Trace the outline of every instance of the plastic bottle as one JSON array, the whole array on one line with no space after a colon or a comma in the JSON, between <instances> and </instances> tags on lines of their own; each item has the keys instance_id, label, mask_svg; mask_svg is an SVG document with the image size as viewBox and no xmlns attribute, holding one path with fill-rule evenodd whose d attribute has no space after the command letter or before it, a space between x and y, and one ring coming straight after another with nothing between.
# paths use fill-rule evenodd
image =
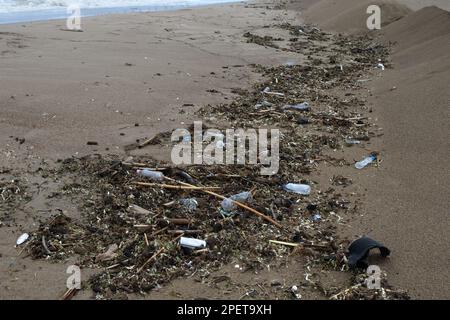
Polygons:
<instances>
[{"instance_id":1,"label":"plastic bottle","mask_svg":"<svg viewBox=\"0 0 450 320\"><path fill-rule=\"evenodd\" d=\"M137 174L143 177L150 178L151 180L160 181L164 180L164 178L165 178L163 173L158 171L154 171L147 169L138 169L137 172Z\"/></svg>"},{"instance_id":2,"label":"plastic bottle","mask_svg":"<svg viewBox=\"0 0 450 320\"><path fill-rule=\"evenodd\" d=\"M246 202L250 201L252 199L252 195L251 192L242 192L238 194L236 194L228 198L226 198L221 202L221 206L224 210L229 212L230 211L234 210L238 207L237 206L232 200L245 203Z\"/></svg>"},{"instance_id":3,"label":"plastic bottle","mask_svg":"<svg viewBox=\"0 0 450 320\"><path fill-rule=\"evenodd\" d=\"M300 184L288 183L283 186L284 190L288 191L293 192L304 195L309 195L311 191L311 187L308 185L304 184Z\"/></svg>"},{"instance_id":4,"label":"plastic bottle","mask_svg":"<svg viewBox=\"0 0 450 320\"><path fill-rule=\"evenodd\" d=\"M346 141L345 142L347 146L350 146L362 143L360 141L355 139L348 138L344 140Z\"/></svg>"},{"instance_id":5,"label":"plastic bottle","mask_svg":"<svg viewBox=\"0 0 450 320\"><path fill-rule=\"evenodd\" d=\"M293 105L285 105L283 108L283 110L292 109L302 111L306 111L310 110L309 104L308 102L304 102L299 104Z\"/></svg>"},{"instance_id":6,"label":"plastic bottle","mask_svg":"<svg viewBox=\"0 0 450 320\"><path fill-rule=\"evenodd\" d=\"M375 155L371 155L367 157L360 161L355 163L355 168L358 169L362 169L377 159Z\"/></svg>"},{"instance_id":7,"label":"plastic bottle","mask_svg":"<svg viewBox=\"0 0 450 320\"><path fill-rule=\"evenodd\" d=\"M198 203L196 199L194 198L183 198L185 199L180 199L180 203L187 211L192 212L196 210L198 205Z\"/></svg>"},{"instance_id":8,"label":"plastic bottle","mask_svg":"<svg viewBox=\"0 0 450 320\"><path fill-rule=\"evenodd\" d=\"M181 237L180 240L180 245L183 247L191 249L199 249L206 248L206 242L203 240L193 238Z\"/></svg>"}]
</instances>

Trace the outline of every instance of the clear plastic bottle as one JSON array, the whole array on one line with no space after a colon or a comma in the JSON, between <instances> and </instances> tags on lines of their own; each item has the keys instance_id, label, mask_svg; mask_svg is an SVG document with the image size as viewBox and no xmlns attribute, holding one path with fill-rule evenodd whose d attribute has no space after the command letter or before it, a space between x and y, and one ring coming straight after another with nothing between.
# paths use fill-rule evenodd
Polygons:
<instances>
[{"instance_id":1,"label":"clear plastic bottle","mask_svg":"<svg viewBox=\"0 0 450 320\"><path fill-rule=\"evenodd\" d=\"M160 181L164 180L164 178L165 178L163 173L158 171L154 171L147 169L138 169L137 172L137 174L143 177L150 178L151 180Z\"/></svg>"},{"instance_id":2,"label":"clear plastic bottle","mask_svg":"<svg viewBox=\"0 0 450 320\"><path fill-rule=\"evenodd\" d=\"M283 186L283 189L287 191L293 192L304 195L309 195L311 191L311 187L308 185L304 184L300 184L288 183Z\"/></svg>"},{"instance_id":3,"label":"clear plastic bottle","mask_svg":"<svg viewBox=\"0 0 450 320\"><path fill-rule=\"evenodd\" d=\"M251 201L252 197L252 196L251 192L242 192L238 194L236 194L228 198L225 198L221 203L221 207L226 211L231 211L236 210L237 206L232 200L244 203Z\"/></svg>"},{"instance_id":4,"label":"clear plastic bottle","mask_svg":"<svg viewBox=\"0 0 450 320\"><path fill-rule=\"evenodd\" d=\"M351 146L360 144L361 142L358 140L350 138L346 138L348 139L345 139L345 142L347 146Z\"/></svg>"},{"instance_id":5,"label":"clear plastic bottle","mask_svg":"<svg viewBox=\"0 0 450 320\"><path fill-rule=\"evenodd\" d=\"M310 110L310 107L308 102L304 102L299 104L293 105L285 105L283 108L283 110L291 109L296 110L302 111L306 111Z\"/></svg>"},{"instance_id":6,"label":"clear plastic bottle","mask_svg":"<svg viewBox=\"0 0 450 320\"><path fill-rule=\"evenodd\" d=\"M198 203L196 199L194 198L182 198L184 199L180 199L179 202L183 207L185 209L190 212L192 212L196 210L198 205Z\"/></svg>"},{"instance_id":7,"label":"clear plastic bottle","mask_svg":"<svg viewBox=\"0 0 450 320\"><path fill-rule=\"evenodd\" d=\"M377 159L375 155L371 155L367 157L360 161L355 163L355 168L360 170L361 169L362 169Z\"/></svg>"}]
</instances>

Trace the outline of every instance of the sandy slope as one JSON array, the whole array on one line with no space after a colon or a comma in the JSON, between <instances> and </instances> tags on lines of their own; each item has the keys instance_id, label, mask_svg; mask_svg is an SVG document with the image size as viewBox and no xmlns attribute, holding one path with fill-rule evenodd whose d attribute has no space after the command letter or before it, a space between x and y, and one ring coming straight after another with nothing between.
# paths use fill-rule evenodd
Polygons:
<instances>
[{"instance_id":1,"label":"sandy slope","mask_svg":"<svg viewBox=\"0 0 450 320\"><path fill-rule=\"evenodd\" d=\"M352 179L366 189L367 199L362 218L354 223L352 231L354 235L368 234L388 245L393 251L390 262L382 266L388 273L390 281L395 285L408 289L414 298L450 298L450 267L448 235L450 231L448 216L450 185L450 168L447 160L450 156L450 13L444 9L450 10L450 3L446 1L409 1L371 1L353 6L354 0L335 1L322 0L307 8L305 15L309 20L331 30L353 32L365 31L364 12L362 8L370 2L383 4L382 14L389 17L398 12L405 17L384 26L379 34L383 40L394 42L392 61L393 67L370 83L373 96L371 100L374 112L384 130L382 141L377 142L372 148L382 150L384 162L376 173L367 171L363 174L354 174ZM340 13L336 16L332 15L334 10ZM434 4L440 7L426 7ZM357 17L353 22L349 17Z\"/></svg>"},{"instance_id":2,"label":"sandy slope","mask_svg":"<svg viewBox=\"0 0 450 320\"><path fill-rule=\"evenodd\" d=\"M368 201L368 210L373 216L370 224L363 222L360 230L366 231L372 230L370 234L390 244L395 253L392 263L387 269L393 283L409 289L415 298L450 298L450 258L450 246L448 240L450 229L448 217L450 186L450 167L448 161L450 153L450 13L435 7L422 9L387 27L383 31L387 39L398 42L393 55L394 70L389 70L383 78L373 83L374 103L385 133L383 140L385 157L382 168L367 187L373 201ZM394 86L398 89L393 91L389 90Z\"/></svg>"}]
</instances>

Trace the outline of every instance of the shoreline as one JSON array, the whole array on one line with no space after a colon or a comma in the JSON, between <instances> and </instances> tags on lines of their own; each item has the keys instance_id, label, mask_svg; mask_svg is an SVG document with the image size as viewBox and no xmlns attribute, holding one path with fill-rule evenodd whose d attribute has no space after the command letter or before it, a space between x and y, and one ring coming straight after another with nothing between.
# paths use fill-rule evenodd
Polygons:
<instances>
[{"instance_id":1,"label":"shoreline","mask_svg":"<svg viewBox=\"0 0 450 320\"><path fill-rule=\"evenodd\" d=\"M205 7L240 3L246 1L232 0L215 0L217 3L184 5L179 4L167 5L151 5L108 7L101 7L81 8L81 18L85 18L109 15L120 15L134 13L170 12L179 10L199 8ZM37 10L21 11L4 13L0 12L0 25L8 25L12 24L53 21L64 20L69 16L66 11L65 6L60 8L45 9Z\"/></svg>"},{"instance_id":2,"label":"shoreline","mask_svg":"<svg viewBox=\"0 0 450 320\"><path fill-rule=\"evenodd\" d=\"M180 113L185 107L195 109L208 104L228 103L238 97L232 90L237 87L249 88L261 77L246 65L253 63L276 66L292 59L298 59L298 64L303 63L297 55L281 51L275 48L259 46L243 42L241 37L244 31L264 30L269 15L275 22L286 21L283 10L273 12L269 9L265 15L259 16L260 12L257 7L253 9L249 5L250 14L240 12L245 6L241 4L211 6L177 11L167 11L158 13L118 15L115 20L119 26L109 25L98 26L109 20L102 16L90 17L87 22L89 33L94 32L85 38L51 29L59 27L60 21L49 21L35 23L41 28L37 33L27 32L18 40L10 39L14 53L6 53L3 59L12 81L7 87L0 90L0 96L7 99L7 117L17 123L3 129L2 136L9 151L15 155L9 159L1 159L0 165L8 167L21 167L16 164L18 159L34 162L33 167L45 158L59 159L76 154L87 154L96 153L124 155L120 148L133 143L137 139L145 139L176 126L189 124L196 116L193 109ZM387 264L382 264L387 267L389 281L401 288L409 287L416 298L422 293L427 297L434 297L423 281L416 289L415 282L404 275L411 271L406 267L399 265L397 261L408 264L408 258L399 250L406 250L381 229L385 228L383 221L378 221L368 229L372 219L383 219L374 205L380 205L379 200L369 195L385 188L382 178L386 179L386 175L395 176L395 163L391 162L390 154L395 154L391 142L382 139L373 139L373 145L368 145L369 149L381 149L386 156L387 170L377 179L375 172L385 171L383 162L380 170L367 172L355 176L350 167L340 169L336 172L326 165L320 169L318 176L314 176L322 187L327 185L330 175L339 173L352 177L357 193L365 194L364 187L372 191L363 196L365 217L354 219L352 232L359 235L362 229L365 234L374 234L374 238L382 242L387 238L391 240L385 245L395 248L393 256ZM40 63L40 59L44 59L44 64L56 59L56 63L45 73L48 77L46 85L57 86L60 91L65 93L64 99L58 101L58 96L52 96L52 91L35 85L41 71L37 72L32 65L33 61ZM36 112L42 112L50 102L56 106L43 117L45 123L31 129L25 129L30 123L34 125L39 124L39 117L30 113L28 118L22 118L12 109L24 105ZM71 120L71 109L61 113L61 105L77 104L82 116L76 123ZM58 60L61 54L70 57L66 44L74 45L84 53L74 59L64 59ZM352 148L346 151L345 157L349 162L364 155L368 150ZM53 146L45 146L45 142L51 137L64 134L72 125L77 128ZM390 89L376 78L374 84L369 84L370 90L384 94ZM99 50L104 53L110 50L108 43L114 44L114 48L121 54L121 59L114 59L113 55L106 54L102 59L97 58ZM130 155L137 157L150 153L159 154L161 149L150 147L149 149L133 151ZM70 73L88 63L87 68L65 79L58 77L62 69ZM7 248L14 236L9 235L5 237L0 236L3 251L12 252ZM231 15L230 21L221 21L223 30L217 24L218 18L214 19L214 15L224 15L222 10ZM30 72L27 79L12 69L19 63ZM147 30L139 25L157 27L150 40L146 39ZM99 141L100 147L79 147L91 139ZM157 48L150 55L146 46L138 46L142 42L156 44ZM46 123L51 124L61 118L63 122L52 126L54 131L45 134ZM109 123L106 130L97 130L97 118ZM24 143L16 146L8 136L24 137ZM125 33L120 26L124 20L135 24ZM395 69L386 73L390 83L397 81ZM289 20L293 23L299 23L300 19L295 12L290 12ZM29 211L20 219L24 219L25 225L33 224ZM181 56L174 55L165 60L159 57L170 52L182 52ZM52 53L51 49L61 40L64 44L58 47L63 53ZM157 297L168 298L167 289L149 296ZM161 106L151 110L152 117L143 122L149 111L148 105ZM48 33L44 43L37 45L41 32ZM441 288L436 297L448 297L448 290ZM90 134L80 136L79 126L91 130ZM39 46L42 57L35 56L32 50L33 46ZM127 40L117 40L118 35L106 34L124 32ZM177 30L176 21L184 21L183 25L191 30L181 29ZM382 127L390 120L386 118L390 113L383 112L384 121L377 124ZM218 30L207 30L208 25L203 22L206 17L212 20L209 25ZM395 181L391 181L390 187L385 192L393 192L397 187ZM129 58L134 51L128 49L129 44L135 46L138 51L136 55ZM142 33L143 37L130 40L130 35L135 33ZM120 133L120 138L112 138L110 132L116 130ZM28 265L28 273L43 262ZM374 116L380 115L380 107L375 104L374 109ZM181 285L175 281L172 287L179 288L187 284L181 280ZM155 59L160 61L149 68L146 63ZM19 91L16 86L25 82L29 84ZM20 26L8 25L9 31L13 32ZM78 101L82 96L87 107L83 108ZM26 60L20 58L21 54L25 59L34 58L28 66ZM255 19L249 24L245 24L242 19L250 19ZM198 56L204 54L202 63L198 64ZM220 88L217 93L207 92L213 88ZM32 204L42 207L42 199ZM376 188L370 187L374 178L376 179ZM117 100L121 102L117 105L107 105ZM20 288L16 288L18 298L22 293ZM335 274L331 282L336 281L340 276ZM236 57L236 51L247 55ZM422 256L427 248L419 248ZM71 95L70 90L75 87L77 91ZM381 194L381 200L386 199L387 194ZM121 97L113 92L120 89ZM114 114L124 118L117 121ZM443 276L448 276L448 268L445 274L445 262ZM368 103L373 104L374 98L369 98ZM136 57L147 57L144 62ZM59 272L57 266L52 266L55 272ZM162 81L158 85L158 79L168 77ZM77 82L82 82L82 86L77 88ZM170 107L169 112L165 112L166 105ZM277 277L273 273L265 277ZM5 79L0 76L0 82L4 83ZM199 15L193 19L189 14ZM149 103L147 93L152 95ZM45 54L50 55L50 59L45 59ZM150 74L152 80L145 80ZM279 275L287 276L281 270ZM48 292L50 298L55 292ZM152 19L160 17L159 22ZM381 104L389 102L382 99ZM90 113L97 108L96 114ZM193 298L197 292L191 292ZM45 263L43 268L50 268ZM69 140L73 145L67 146ZM391 127L390 136L394 132ZM78 134L77 140L72 138ZM430 269L437 268L434 264ZM39 106L32 106L37 102ZM180 112L176 117L172 115ZM200 292L204 289L197 288ZM111 65L115 66L108 70Z\"/></svg>"}]
</instances>

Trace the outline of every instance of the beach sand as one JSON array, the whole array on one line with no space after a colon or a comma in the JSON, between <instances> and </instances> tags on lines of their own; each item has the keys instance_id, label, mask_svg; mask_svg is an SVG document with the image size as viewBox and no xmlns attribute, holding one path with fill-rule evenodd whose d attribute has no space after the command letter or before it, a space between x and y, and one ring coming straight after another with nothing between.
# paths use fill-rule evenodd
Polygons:
<instances>
[{"instance_id":1,"label":"beach sand","mask_svg":"<svg viewBox=\"0 0 450 320\"><path fill-rule=\"evenodd\" d=\"M123 153L126 146L164 131L182 127L196 119L194 113L200 106L230 101L234 96L231 89L249 87L259 76L250 69L249 64L279 65L297 58L295 54L246 42L241 37L246 31L259 32L266 25L285 22L298 23L305 21L317 24L330 32L364 32L367 3L376 4L380 1L321 1L297 1L289 5L290 10L265 10L271 1L251 5L231 4L167 12L90 17L82 20L83 33L62 31L64 21L25 23L0 26L0 119L1 167L38 167L40 162L93 153ZM384 41L396 41L391 59L393 67L367 83L371 94L368 102L378 125L383 128L383 136L370 145L370 151L381 151L383 161L377 169L357 171L352 168L341 169L353 182L354 191L364 195L359 218L342 231L352 238L365 233L392 249L392 257L381 266L394 286L408 290L413 298L450 298L449 282L450 268L448 235L450 227L446 215L449 204L449 135L450 22L448 1L382 1L384 23L380 35ZM53 299L61 294L67 263L63 265L18 258L13 244L20 233L36 227L35 208L44 206L45 200L35 199L16 214L19 227L0 227L0 298ZM197 283L182 278L149 298L193 298L212 294ZM289 269L282 274L271 272L261 275L259 281L281 277L296 277ZM369 150L351 148L352 152L342 155L350 161L363 157ZM326 180L337 171L324 166L322 176ZM252 275L239 275L236 281L252 282ZM89 292L81 292L76 298L90 298ZM135 150L130 154L146 154L147 150ZM88 146L87 141L96 141L98 145ZM75 210L74 204L62 204ZM337 273L331 281L340 281ZM185 293L186 284L193 288ZM440 7L422 8L432 4ZM153 154L163 159L167 155Z\"/></svg>"},{"instance_id":2,"label":"beach sand","mask_svg":"<svg viewBox=\"0 0 450 320\"><path fill-rule=\"evenodd\" d=\"M379 169L373 173L362 172L351 176L367 195L362 217L353 223L354 235L366 234L385 243L393 252L390 262L382 267L388 272L391 283L408 289L414 298L431 299L450 299L450 267L448 234L450 227L447 216L450 199L450 169L446 160L450 155L450 107L450 4L446 1L382 1L387 8L387 20L398 20L383 27L380 32L384 40L394 42L392 58L393 69L388 69L381 77L370 82L369 87L371 91L374 116L384 133L377 145L383 156L383 161ZM323 7L333 10L344 2L320 1L313 7L309 7L305 16L326 28L335 29L341 32L361 32L361 25L344 19L355 11L349 0L341 10L347 13L332 20Z\"/></svg>"}]
</instances>

